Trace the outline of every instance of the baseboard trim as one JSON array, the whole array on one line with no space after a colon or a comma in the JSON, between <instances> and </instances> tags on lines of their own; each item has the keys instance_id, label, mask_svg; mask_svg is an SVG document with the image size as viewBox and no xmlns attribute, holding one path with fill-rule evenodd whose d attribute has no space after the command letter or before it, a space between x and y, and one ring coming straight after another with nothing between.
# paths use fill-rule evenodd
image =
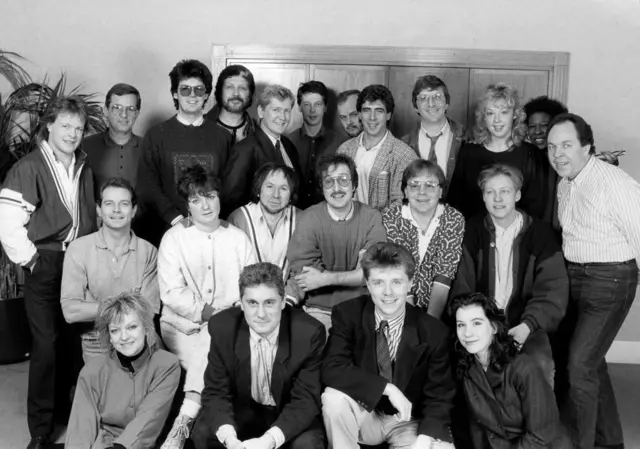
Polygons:
<instances>
[{"instance_id":1,"label":"baseboard trim","mask_svg":"<svg viewBox=\"0 0 640 449\"><path fill-rule=\"evenodd\" d=\"M612 363L640 364L640 341L614 341L606 356L607 362Z\"/></svg>"}]
</instances>

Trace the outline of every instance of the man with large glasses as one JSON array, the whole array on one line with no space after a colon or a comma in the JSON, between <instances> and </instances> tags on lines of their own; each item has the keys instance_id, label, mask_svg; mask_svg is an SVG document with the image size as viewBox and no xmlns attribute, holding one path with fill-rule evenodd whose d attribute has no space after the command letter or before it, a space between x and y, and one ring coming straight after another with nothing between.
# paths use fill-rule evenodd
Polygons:
<instances>
[{"instance_id":1,"label":"man with large glasses","mask_svg":"<svg viewBox=\"0 0 640 449\"><path fill-rule=\"evenodd\" d=\"M87 155L87 160L94 174L96 192L106 180L116 177L122 177L136 187L138 166L142 153L142 139L133 133L133 128L139 115L141 104L140 92L135 87L128 84L117 83L107 93L105 101L104 113L108 124L108 129L102 133L91 136L85 139L83 143L83 149Z\"/></svg>"},{"instance_id":2,"label":"man with large glasses","mask_svg":"<svg viewBox=\"0 0 640 449\"><path fill-rule=\"evenodd\" d=\"M198 164L211 171L214 176L220 177L227 161L232 136L220 127L212 120L204 117L204 106L212 90L212 74L204 64L196 60L183 60L176 65L169 74L171 82L171 91L177 114L168 120L150 129L143 142L143 156L139 166L138 187L141 203L144 210L144 238L157 246L165 229L180 222L187 214L186 206L177 193L176 183L185 169Z\"/></svg>"},{"instance_id":3,"label":"man with large glasses","mask_svg":"<svg viewBox=\"0 0 640 449\"><path fill-rule=\"evenodd\" d=\"M307 209L300 220L288 247L287 256L291 265L291 273L287 286L287 299L295 303L304 303L305 311L323 323L328 330L331 326L331 311L332 307L347 300L358 297L366 292L363 273L360 264L361 254L373 244L387 240L380 213L368 205L355 201L353 197L358 185L358 174L355 164L351 158L343 155L335 155L331 158L320 161L318 174L325 200Z\"/></svg>"}]
</instances>

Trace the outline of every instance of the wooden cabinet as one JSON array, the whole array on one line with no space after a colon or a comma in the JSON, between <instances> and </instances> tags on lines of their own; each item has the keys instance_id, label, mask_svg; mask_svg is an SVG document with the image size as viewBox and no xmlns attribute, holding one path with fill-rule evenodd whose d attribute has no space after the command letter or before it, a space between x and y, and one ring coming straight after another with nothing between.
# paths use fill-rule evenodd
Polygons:
<instances>
[{"instance_id":1,"label":"wooden cabinet","mask_svg":"<svg viewBox=\"0 0 640 449\"><path fill-rule=\"evenodd\" d=\"M418 124L418 117L411 101L413 86L419 75L432 74L442 78L447 85L451 96L448 115L472 129L477 99L489 83L505 82L516 87L523 102L540 95L545 95L567 102L569 53L554 52L510 51L452 49L436 49L405 47L305 46L214 45L212 55L212 71L215 79L224 67L231 64L242 64L252 71L256 80L258 96L266 84L277 83L288 87L295 95L301 82L314 79L324 82L331 91L325 124L339 128L335 112L335 97L341 90L360 89L370 84L385 84L393 93L396 106L390 125L392 132L400 138ZM301 114L295 106L288 132L301 126ZM255 114L256 97L251 113Z\"/></svg>"}]
</instances>

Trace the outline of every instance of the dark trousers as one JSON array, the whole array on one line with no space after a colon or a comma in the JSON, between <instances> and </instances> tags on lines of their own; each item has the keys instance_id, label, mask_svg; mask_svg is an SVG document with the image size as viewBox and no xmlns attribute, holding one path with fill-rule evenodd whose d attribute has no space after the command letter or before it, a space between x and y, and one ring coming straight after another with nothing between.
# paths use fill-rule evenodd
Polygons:
<instances>
[{"instance_id":1,"label":"dark trousers","mask_svg":"<svg viewBox=\"0 0 640 449\"><path fill-rule=\"evenodd\" d=\"M240 441L261 437L273 424L277 419L279 415L276 407L265 406L252 401L250 405L234 408L237 436ZM281 448L288 449L324 449L326 445L326 438L322 424L317 417L308 429L284 444ZM221 444L215 435L218 429L212 429L209 423L199 418L206 414L201 413L194 426L192 437L195 449L224 449L225 445Z\"/></svg>"},{"instance_id":2,"label":"dark trousers","mask_svg":"<svg viewBox=\"0 0 640 449\"><path fill-rule=\"evenodd\" d=\"M575 326L569 346L567 372L569 383L568 399L569 429L574 446L581 449L592 449L594 445L613 446L623 443L623 435L615 396L608 372L605 356L623 323L635 298L638 273L638 269L634 260L623 263L615 264L568 264L572 300L575 312Z\"/></svg>"},{"instance_id":3,"label":"dark trousers","mask_svg":"<svg viewBox=\"0 0 640 449\"><path fill-rule=\"evenodd\" d=\"M531 356L540 368L545 378L552 388L554 387L555 367L549 338L545 331L539 330L538 331L531 333L522 347L521 352Z\"/></svg>"},{"instance_id":4,"label":"dark trousers","mask_svg":"<svg viewBox=\"0 0 640 449\"><path fill-rule=\"evenodd\" d=\"M35 265L33 273L25 272L25 307L32 336L32 348L30 359L27 400L27 413L29 430L32 437L48 436L54 431L54 413L63 420L68 413L70 405L70 389L76 380L73 376L75 357L79 348L74 345L70 327L64 322L60 302L61 281L64 251L38 250L40 257Z\"/></svg>"}]
</instances>

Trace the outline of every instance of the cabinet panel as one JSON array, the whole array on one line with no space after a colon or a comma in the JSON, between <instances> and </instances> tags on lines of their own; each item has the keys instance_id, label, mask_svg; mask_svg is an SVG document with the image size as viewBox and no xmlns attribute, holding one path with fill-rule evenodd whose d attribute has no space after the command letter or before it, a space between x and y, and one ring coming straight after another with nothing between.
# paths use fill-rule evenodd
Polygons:
<instances>
[{"instance_id":1,"label":"cabinet panel","mask_svg":"<svg viewBox=\"0 0 640 449\"><path fill-rule=\"evenodd\" d=\"M503 82L509 84L517 89L522 106L532 98L542 95L547 95L549 90L549 72L546 70L510 70L488 69L471 69L470 74L470 83L468 119L468 123L472 126L475 120L475 112L478 102L478 98L485 92L487 85Z\"/></svg>"},{"instance_id":2,"label":"cabinet panel","mask_svg":"<svg viewBox=\"0 0 640 449\"><path fill-rule=\"evenodd\" d=\"M450 94L450 103L447 115L464 125L466 121L469 92L469 69L461 68L417 67L391 67L389 78L389 87L394 97L395 103L395 112L391 121L391 129L395 136L400 138L415 128L420 119L412 103L412 93L415 82L420 77L426 75L434 75L442 79L447 86Z\"/></svg>"},{"instance_id":3,"label":"cabinet panel","mask_svg":"<svg viewBox=\"0 0 640 449\"><path fill-rule=\"evenodd\" d=\"M372 84L381 84L386 86L388 83L388 67L384 66L350 65L340 65L334 64L326 65L310 64L310 80L315 80L323 82L330 91L328 102L328 108L325 117L325 124L332 127L337 130L342 131L337 112L336 98L339 93L345 90L356 89L361 90L365 87Z\"/></svg>"},{"instance_id":4,"label":"cabinet panel","mask_svg":"<svg viewBox=\"0 0 640 449\"><path fill-rule=\"evenodd\" d=\"M290 89L294 96L294 104L290 123L285 133L289 133L302 125L302 117L298 107L295 105L295 96L300 83L304 82L308 77L308 64L296 64L273 62L255 62L247 60L235 60L229 59L226 65L241 64L248 68L253 74L256 84L256 91L253 104L249 111L250 115L257 118L258 116L256 111L258 99L265 87L270 84L280 84Z\"/></svg>"}]
</instances>

